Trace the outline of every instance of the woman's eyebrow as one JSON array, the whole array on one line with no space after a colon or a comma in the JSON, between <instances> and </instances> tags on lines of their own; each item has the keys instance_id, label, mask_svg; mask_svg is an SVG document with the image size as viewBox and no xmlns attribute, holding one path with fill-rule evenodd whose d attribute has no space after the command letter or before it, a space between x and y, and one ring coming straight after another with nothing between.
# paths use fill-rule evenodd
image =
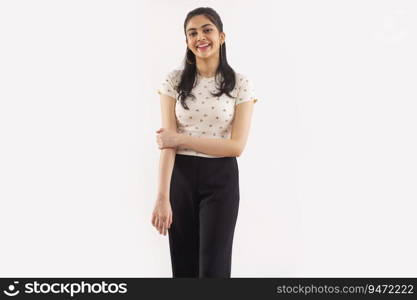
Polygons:
<instances>
[{"instance_id":1,"label":"woman's eyebrow","mask_svg":"<svg viewBox=\"0 0 417 300\"><path fill-rule=\"evenodd\" d=\"M208 26L211 26L213 24L204 24L206 25L202 25L201 28ZM187 31L187 32L191 30L195 30L197 28L189 28Z\"/></svg>"}]
</instances>

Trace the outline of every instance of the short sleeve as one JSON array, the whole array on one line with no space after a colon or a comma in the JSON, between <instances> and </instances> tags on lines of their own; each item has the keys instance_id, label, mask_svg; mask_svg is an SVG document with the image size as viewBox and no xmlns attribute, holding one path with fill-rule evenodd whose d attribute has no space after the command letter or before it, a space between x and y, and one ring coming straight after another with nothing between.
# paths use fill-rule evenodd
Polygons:
<instances>
[{"instance_id":1,"label":"short sleeve","mask_svg":"<svg viewBox=\"0 0 417 300\"><path fill-rule=\"evenodd\" d=\"M241 104L241 103L249 101L254 101L255 104L258 100L257 95L256 97L252 82L251 82L247 76L241 74L239 75L237 80L238 88L237 97L235 101L235 105Z\"/></svg>"},{"instance_id":2,"label":"short sleeve","mask_svg":"<svg viewBox=\"0 0 417 300\"><path fill-rule=\"evenodd\" d=\"M165 76L165 77L160 87L157 91L160 95L162 94L170 96L175 99L177 99L177 94L176 87L178 83L177 75L177 71L175 70L170 72Z\"/></svg>"}]
</instances>

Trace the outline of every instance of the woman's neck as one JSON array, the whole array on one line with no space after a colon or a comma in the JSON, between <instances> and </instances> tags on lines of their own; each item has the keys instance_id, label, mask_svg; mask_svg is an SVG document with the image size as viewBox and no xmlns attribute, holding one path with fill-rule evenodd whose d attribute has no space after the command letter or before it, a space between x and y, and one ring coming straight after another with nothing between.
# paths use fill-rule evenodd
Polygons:
<instances>
[{"instance_id":1,"label":"woman's neck","mask_svg":"<svg viewBox=\"0 0 417 300\"><path fill-rule=\"evenodd\" d=\"M217 59L203 60L197 59L197 65L196 63L197 72L200 76L207 77L214 77L216 73L219 63L218 56Z\"/></svg>"}]
</instances>

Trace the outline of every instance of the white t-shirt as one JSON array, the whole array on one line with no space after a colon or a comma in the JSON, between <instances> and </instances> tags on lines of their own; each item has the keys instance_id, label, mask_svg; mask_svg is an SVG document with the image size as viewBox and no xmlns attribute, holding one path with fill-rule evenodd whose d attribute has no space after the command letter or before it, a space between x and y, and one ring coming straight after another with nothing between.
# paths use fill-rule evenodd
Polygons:
<instances>
[{"instance_id":1,"label":"white t-shirt","mask_svg":"<svg viewBox=\"0 0 417 300\"><path fill-rule=\"evenodd\" d=\"M207 78L197 74L197 82L191 93L196 97L195 99L190 96L185 100L189 110L184 109L178 97L176 86L179 84L182 70L173 70L167 74L161 86L157 91L160 94L164 94L170 96L176 100L175 113L178 133L185 134L198 138L231 139L231 132L235 109L236 106L244 102L251 101L257 102L251 82L245 75L235 72L236 76L236 83L235 88L229 93L233 96L238 98L231 98L224 94L219 97L212 96L210 92L217 93L215 77ZM189 155L213 158L218 157L199 152L183 147L177 147L177 154ZM220 73L219 76L218 81L221 77Z\"/></svg>"}]
</instances>

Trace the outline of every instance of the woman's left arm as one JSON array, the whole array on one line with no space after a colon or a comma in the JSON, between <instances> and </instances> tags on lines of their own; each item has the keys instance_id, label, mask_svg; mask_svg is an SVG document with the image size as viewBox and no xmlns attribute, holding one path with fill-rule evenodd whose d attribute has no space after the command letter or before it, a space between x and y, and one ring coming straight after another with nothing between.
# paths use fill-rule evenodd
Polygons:
<instances>
[{"instance_id":1,"label":"woman's left arm","mask_svg":"<svg viewBox=\"0 0 417 300\"><path fill-rule=\"evenodd\" d=\"M192 149L196 151L210 155L222 157L239 157L243 151L245 147L249 133L252 115L253 111L254 101L247 101L236 106L235 111L235 117L232 126L231 138L227 139L215 138L216 139L206 138L199 138L182 134L178 134L177 145L183 147Z\"/></svg>"}]
</instances>

